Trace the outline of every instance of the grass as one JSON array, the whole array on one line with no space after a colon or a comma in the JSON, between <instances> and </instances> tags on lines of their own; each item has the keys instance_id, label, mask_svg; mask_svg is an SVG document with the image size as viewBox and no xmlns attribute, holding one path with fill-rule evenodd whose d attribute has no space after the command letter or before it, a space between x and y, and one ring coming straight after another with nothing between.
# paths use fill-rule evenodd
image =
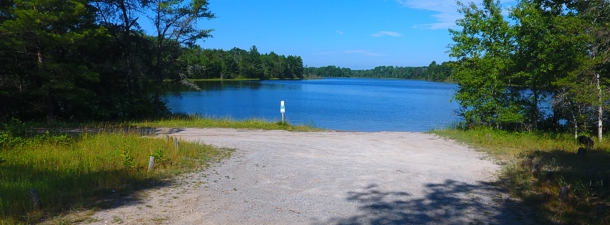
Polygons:
<instances>
[{"instance_id":1,"label":"grass","mask_svg":"<svg viewBox=\"0 0 610 225\"><path fill-rule=\"evenodd\" d=\"M112 206L116 203L112 200L132 194L137 191L161 185L174 175L199 169L211 159L226 156L230 151L201 144L182 142L177 150L172 140L159 139L141 136L139 132L124 130L117 132L80 133L75 135L46 133L37 135L32 134L19 136L5 129L0 136L0 199L0 224L30 224L53 218L60 218L63 214L73 211L88 211ZM33 188L38 190L42 204L40 208L35 208L30 197L29 190ZM151 172L147 171L149 159L151 155L156 157L155 167Z\"/></svg>"},{"instance_id":2,"label":"grass","mask_svg":"<svg viewBox=\"0 0 610 225\"><path fill-rule=\"evenodd\" d=\"M580 156L576 154L579 145L572 135L541 132L512 132L502 131L486 128L467 129L453 129L435 130L433 133L468 144L480 150L488 153L504 165L501 180L511 193L523 200L524 204L528 205L541 223L546 224L610 224L610 143L606 141L600 143L596 141L594 148L587 151L586 156ZM570 193L570 198L561 202L559 198L559 188L569 185ZM531 167L527 162L528 157L533 159L533 163L540 162L542 166L540 172L532 173Z\"/></svg>"},{"instance_id":3,"label":"grass","mask_svg":"<svg viewBox=\"0 0 610 225\"><path fill-rule=\"evenodd\" d=\"M292 125L287 122L280 122L282 121L275 122L259 119L237 120L228 117L224 118L220 118L196 115L173 115L175 116L165 119L143 121L129 122L129 126L144 127L170 127L193 128L225 128L248 129L277 130L298 131L302 132L313 131L321 131L321 129L306 125Z\"/></svg>"},{"instance_id":4,"label":"grass","mask_svg":"<svg viewBox=\"0 0 610 225\"><path fill-rule=\"evenodd\" d=\"M189 79L189 80L194 82L207 81L257 81L261 79L256 78L237 78L227 79L215 78L211 78L209 79Z\"/></svg>"},{"instance_id":5,"label":"grass","mask_svg":"<svg viewBox=\"0 0 610 225\"><path fill-rule=\"evenodd\" d=\"M58 122L51 124L41 123L33 124L34 127L57 128L68 128L81 127L102 130L111 130L135 128L158 128L162 127L169 128L223 128L246 129L275 130L282 130L300 132L322 131L324 129L316 128L312 125L292 125L288 122L275 121L271 121L260 119L256 119L236 120L229 117L224 118L207 116L195 115L175 114L169 117L151 120L130 121L120 122Z\"/></svg>"}]
</instances>

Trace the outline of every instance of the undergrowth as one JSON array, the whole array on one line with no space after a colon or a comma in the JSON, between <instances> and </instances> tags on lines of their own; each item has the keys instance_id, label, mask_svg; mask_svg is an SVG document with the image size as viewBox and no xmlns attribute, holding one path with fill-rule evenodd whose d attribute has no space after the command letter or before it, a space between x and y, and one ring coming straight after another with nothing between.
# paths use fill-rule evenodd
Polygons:
<instances>
[{"instance_id":1,"label":"undergrowth","mask_svg":"<svg viewBox=\"0 0 610 225\"><path fill-rule=\"evenodd\" d=\"M449 129L432 131L433 133L465 143L489 154L504 165L501 179L511 193L523 200L524 204L528 205L541 223L546 224L610 224L610 165L610 145L607 141L600 142L596 141L594 148L588 150L584 156L577 155L577 150L581 148L572 135L543 132L512 132L496 130L488 128L476 128L474 129ZM569 199L559 200L559 191L561 187L569 187L570 192ZM532 165L538 162L541 166L540 172L532 173Z\"/></svg>"}]
</instances>

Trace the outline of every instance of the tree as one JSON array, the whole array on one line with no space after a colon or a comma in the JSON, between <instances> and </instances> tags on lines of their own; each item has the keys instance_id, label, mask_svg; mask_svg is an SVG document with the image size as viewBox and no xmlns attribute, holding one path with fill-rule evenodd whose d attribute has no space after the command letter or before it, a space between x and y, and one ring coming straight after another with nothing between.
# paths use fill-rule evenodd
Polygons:
<instances>
[{"instance_id":1,"label":"tree","mask_svg":"<svg viewBox=\"0 0 610 225\"><path fill-rule=\"evenodd\" d=\"M1 20L0 29L0 34L3 38L2 52L4 56L11 55L15 57L11 63L12 72L8 74L16 77L2 77L3 83L8 82L19 86L21 98L35 107L34 111L45 111L48 123L54 121L59 114L68 110L75 104L85 104L85 97L93 94L83 86L85 83L98 81L98 75L84 64L78 56L80 50L86 50L87 45L95 46L99 39L105 36L106 30L95 25L93 11L86 0L35 0L31 1L19 0L14 0L10 6L2 6L0 13ZM35 69L26 68L33 65ZM44 99L41 103L38 99ZM14 94L12 98L18 95Z\"/></svg>"},{"instance_id":2,"label":"tree","mask_svg":"<svg viewBox=\"0 0 610 225\"><path fill-rule=\"evenodd\" d=\"M261 56L257 49L255 45L250 48L250 50L246 56L245 65L245 74L247 78L258 78L262 80L266 79L264 76L264 72L263 72Z\"/></svg>"},{"instance_id":3,"label":"tree","mask_svg":"<svg viewBox=\"0 0 610 225\"><path fill-rule=\"evenodd\" d=\"M511 28L503 16L499 1L484 0L480 9L473 3L467 6L457 3L462 7L458 11L465 16L456 23L463 29L459 30L450 30L454 44L450 46L450 56L458 59L454 67L454 77L460 86L453 98L461 104L461 113L467 123L474 125L481 124L500 127L504 124L513 124L523 122L520 105L516 104L518 97L518 92L510 90L511 82L510 70L513 64L510 55L514 48L514 41Z\"/></svg>"},{"instance_id":4,"label":"tree","mask_svg":"<svg viewBox=\"0 0 610 225\"><path fill-rule=\"evenodd\" d=\"M589 130L591 124L596 124L598 139L602 138L604 114L604 106L607 106L608 62L610 62L610 12L610 3L606 0L581 1L577 0L552 1L548 0L521 0L510 12L511 23L504 22L498 3L488 0L483 2L481 10L471 3L468 7L461 6L464 18L456 22L463 30L451 30L455 44L451 45L451 56L458 59L453 65L455 78L460 87L454 98L460 102L465 120L471 124L496 126L521 124L521 128L538 128L539 123L548 128L557 128L565 125L573 127L575 138L580 130ZM544 113L541 109L545 104L553 108Z\"/></svg>"},{"instance_id":5,"label":"tree","mask_svg":"<svg viewBox=\"0 0 610 225\"><path fill-rule=\"evenodd\" d=\"M161 100L161 92L164 88L164 79L170 79L176 82L189 82L187 78L179 75L184 74L176 72L176 68L173 68L178 60L182 49L181 46L193 46L197 40L210 37L211 29L204 30L196 29L197 22L202 19L211 19L215 18L214 14L209 11L208 6L209 4L207 0L192 0L188 1L176 0L155 0L150 17L156 30L155 42L156 42L154 63L152 70L154 85L154 97L155 104L161 112L164 105Z\"/></svg>"},{"instance_id":6,"label":"tree","mask_svg":"<svg viewBox=\"0 0 610 225\"><path fill-rule=\"evenodd\" d=\"M138 21L148 7L150 7L150 1L146 0L93 0L93 4L96 8L98 20L109 32L115 41L111 44L118 50L113 52L115 57L109 62L113 66L112 73L119 74L126 86L124 91L133 98L143 95L147 77L145 73L142 73L146 64L151 64L147 61L147 55L141 55L148 49L144 49L148 44L149 39L145 38Z\"/></svg>"},{"instance_id":7,"label":"tree","mask_svg":"<svg viewBox=\"0 0 610 225\"><path fill-rule=\"evenodd\" d=\"M600 75L606 69L606 65L610 62L610 32L610 2L603 0L594 0L592 1L574 1L575 8L580 12L579 17L586 21L583 25L589 39L587 45L588 56L582 66L578 71L582 74L589 77L595 87L596 92L593 106L597 108L597 130L598 140L602 142L603 132L603 104L609 98L603 94L607 92L606 87L601 83L606 83L609 77Z\"/></svg>"},{"instance_id":8,"label":"tree","mask_svg":"<svg viewBox=\"0 0 610 225\"><path fill-rule=\"evenodd\" d=\"M291 75L292 78L301 79L303 79L303 65L302 60L300 56L293 56L291 55L287 57L287 62Z\"/></svg>"}]
</instances>

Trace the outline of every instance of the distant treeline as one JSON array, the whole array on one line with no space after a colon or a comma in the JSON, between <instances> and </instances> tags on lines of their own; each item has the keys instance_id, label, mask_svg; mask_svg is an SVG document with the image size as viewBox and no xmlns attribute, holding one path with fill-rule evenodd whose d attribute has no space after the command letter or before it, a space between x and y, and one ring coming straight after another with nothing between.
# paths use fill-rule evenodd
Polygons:
<instances>
[{"instance_id":1,"label":"distant treeline","mask_svg":"<svg viewBox=\"0 0 610 225\"><path fill-rule=\"evenodd\" d=\"M319 67L308 67L303 70L306 77L348 77L371 78L385 78L406 79L451 82L451 71L450 62L444 62L441 64L437 64L434 60L428 67L405 67L383 66L379 66L369 70L355 70L333 66Z\"/></svg>"},{"instance_id":2,"label":"distant treeline","mask_svg":"<svg viewBox=\"0 0 610 225\"><path fill-rule=\"evenodd\" d=\"M260 54L255 46L252 46L249 51L238 48L234 48L230 50L214 49L202 49L198 45L185 51L183 57L187 64L193 66L188 78L201 79L211 79L215 78L224 79L247 78L252 78L264 80L267 79L303 79L303 63L300 56L290 56L279 55L273 52L264 54Z\"/></svg>"}]
</instances>

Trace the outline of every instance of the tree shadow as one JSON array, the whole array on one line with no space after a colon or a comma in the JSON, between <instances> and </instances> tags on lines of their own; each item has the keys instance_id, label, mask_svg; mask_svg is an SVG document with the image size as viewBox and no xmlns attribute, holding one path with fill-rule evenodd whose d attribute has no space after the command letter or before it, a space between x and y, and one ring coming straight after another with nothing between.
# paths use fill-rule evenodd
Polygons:
<instances>
[{"instance_id":1,"label":"tree shadow","mask_svg":"<svg viewBox=\"0 0 610 225\"><path fill-rule=\"evenodd\" d=\"M324 222L314 222L314 224L338 224L342 225L353 224L470 224L535 224L518 203L500 194L505 192L493 183L480 182L475 185L447 179L444 183L436 184L429 183L425 185L425 196L420 198L406 192L398 191L383 191L377 184L372 184L362 190L348 192L346 200L358 204L359 214L346 217L336 217Z\"/></svg>"},{"instance_id":2,"label":"tree shadow","mask_svg":"<svg viewBox=\"0 0 610 225\"><path fill-rule=\"evenodd\" d=\"M578 155L576 151L568 151L556 149L547 151L532 151L523 156L532 158L534 162L538 162L542 165L539 173L532 174L530 168L521 166L518 170L507 170L507 177L512 178L511 182L517 184L516 195L542 215L545 223L549 223L555 220L563 221L569 224L608 224L610 220L610 175L610 167L608 163L610 159L610 152L600 149L587 150L585 155ZM560 187L569 187L569 198L561 201L558 196Z\"/></svg>"},{"instance_id":3,"label":"tree shadow","mask_svg":"<svg viewBox=\"0 0 610 225\"><path fill-rule=\"evenodd\" d=\"M534 161L542 162L542 170L545 175L547 175L542 177L548 179L562 177L569 180L594 181L601 181L606 184L610 184L610 166L608 166L608 162L610 162L610 153L607 151L593 149L595 150L587 150L584 156L579 155L575 152L570 152L562 150L542 151L533 151L530 155L536 159Z\"/></svg>"},{"instance_id":4,"label":"tree shadow","mask_svg":"<svg viewBox=\"0 0 610 225\"><path fill-rule=\"evenodd\" d=\"M76 210L119 208L128 205L139 204L143 200L139 193L151 189L156 189L174 185L175 181L156 177L150 177L138 176L133 172L118 169L98 171L82 171L76 172L56 171L51 169L40 170L27 165L14 165L3 163L0 167L1 173L5 174L0 179L0 222L5 218L29 224L34 223ZM37 189L41 203L40 209L35 208L30 195L30 189ZM29 215L36 212L40 212L39 216Z\"/></svg>"}]
</instances>

